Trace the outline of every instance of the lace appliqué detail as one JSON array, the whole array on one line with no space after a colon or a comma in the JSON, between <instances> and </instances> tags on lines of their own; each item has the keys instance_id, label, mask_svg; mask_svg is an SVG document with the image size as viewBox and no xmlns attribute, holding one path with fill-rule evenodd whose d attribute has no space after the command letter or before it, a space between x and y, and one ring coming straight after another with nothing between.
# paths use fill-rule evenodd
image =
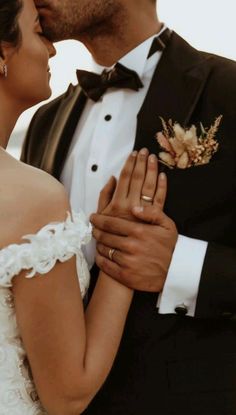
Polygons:
<instances>
[{"instance_id":1,"label":"lace appliqu\u00e9 detail","mask_svg":"<svg viewBox=\"0 0 236 415\"><path fill-rule=\"evenodd\" d=\"M82 294L84 295L86 290L84 284L88 285L88 272L82 252L81 247L89 242L91 238L91 224L87 225L85 217L83 213L77 213L73 212L72 216L68 213L66 221L59 223L51 223L42 228L37 234L33 234L25 235L22 239L30 241L22 244L12 244L0 251L0 286L5 287L12 287L12 278L17 275L23 270L31 270L25 277L31 278L37 274L46 274L54 267L57 261L64 262L76 255Z\"/></svg>"}]
</instances>

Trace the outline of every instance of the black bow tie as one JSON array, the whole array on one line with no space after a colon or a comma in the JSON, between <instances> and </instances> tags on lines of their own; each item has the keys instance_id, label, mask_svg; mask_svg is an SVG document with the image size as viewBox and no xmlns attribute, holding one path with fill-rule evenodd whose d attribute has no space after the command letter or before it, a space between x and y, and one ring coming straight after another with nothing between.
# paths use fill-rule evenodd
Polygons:
<instances>
[{"instance_id":1,"label":"black bow tie","mask_svg":"<svg viewBox=\"0 0 236 415\"><path fill-rule=\"evenodd\" d=\"M114 68L108 71L104 70L101 75L94 73L82 70L77 70L77 77L80 85L83 91L88 97L97 102L107 89L112 87L117 88L126 88L138 91L143 85L138 75L135 71L129 69L119 63L117 63Z\"/></svg>"},{"instance_id":2,"label":"black bow tie","mask_svg":"<svg viewBox=\"0 0 236 415\"><path fill-rule=\"evenodd\" d=\"M127 88L136 91L143 87L142 82L136 72L127 68L118 62L110 71L104 70L101 75L87 71L83 70L77 70L77 76L79 84L86 96L90 98L96 102L101 98L108 88ZM168 28L162 32L160 36L156 37L153 41L147 58L151 57L155 52L164 50L171 35L171 32Z\"/></svg>"}]
</instances>

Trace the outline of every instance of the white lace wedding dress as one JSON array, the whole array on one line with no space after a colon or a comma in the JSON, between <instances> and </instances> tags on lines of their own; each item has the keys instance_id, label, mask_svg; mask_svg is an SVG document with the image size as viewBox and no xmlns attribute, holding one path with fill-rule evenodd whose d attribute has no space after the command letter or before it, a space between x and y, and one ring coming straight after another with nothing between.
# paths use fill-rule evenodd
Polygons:
<instances>
[{"instance_id":1,"label":"white lace wedding dress","mask_svg":"<svg viewBox=\"0 0 236 415\"><path fill-rule=\"evenodd\" d=\"M34 277L36 273L45 274L51 270L57 261L64 262L76 254L77 262L77 267L82 296L85 294L89 284L89 273L86 262L81 250L81 246L89 242L91 235L91 229L82 213L78 214L73 213L72 216L68 214L67 221L60 223L56 223L50 224L42 228L37 234L24 236L25 243L10 245L0 250L0 415L45 415L45 412L41 406L31 378L26 356L19 333L17 326L12 293L11 289L13 277L17 275L22 270L29 270L27 277L30 278ZM47 278L45 275L41 278Z\"/></svg>"}]
</instances>

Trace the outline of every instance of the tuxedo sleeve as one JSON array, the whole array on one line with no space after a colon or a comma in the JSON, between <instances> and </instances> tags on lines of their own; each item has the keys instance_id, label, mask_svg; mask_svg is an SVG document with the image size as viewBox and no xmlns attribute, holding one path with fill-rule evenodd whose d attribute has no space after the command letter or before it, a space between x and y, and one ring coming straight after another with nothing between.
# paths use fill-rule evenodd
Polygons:
<instances>
[{"instance_id":1,"label":"tuxedo sleeve","mask_svg":"<svg viewBox=\"0 0 236 415\"><path fill-rule=\"evenodd\" d=\"M201 318L215 318L236 319L236 247L229 247L213 243L209 243L207 250L200 281L196 307L195 316Z\"/></svg>"}]
</instances>

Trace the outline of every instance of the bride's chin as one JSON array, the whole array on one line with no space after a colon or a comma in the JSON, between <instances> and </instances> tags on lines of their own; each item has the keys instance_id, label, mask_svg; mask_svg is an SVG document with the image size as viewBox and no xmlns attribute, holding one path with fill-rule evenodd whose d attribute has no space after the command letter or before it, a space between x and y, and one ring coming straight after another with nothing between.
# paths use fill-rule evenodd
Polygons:
<instances>
[{"instance_id":1,"label":"bride's chin","mask_svg":"<svg viewBox=\"0 0 236 415\"><path fill-rule=\"evenodd\" d=\"M50 98L52 94L52 90L50 85L49 83L46 89L45 87L45 93L43 98L43 94L42 93L42 97L39 102L42 101L46 100Z\"/></svg>"},{"instance_id":2,"label":"bride's chin","mask_svg":"<svg viewBox=\"0 0 236 415\"><path fill-rule=\"evenodd\" d=\"M44 92L46 93L39 95L41 96L36 97L36 95L29 104L24 110L28 109L36 105L41 103L42 102L47 100L51 97L52 93L52 91L50 87L49 87L47 91Z\"/></svg>"}]
</instances>

